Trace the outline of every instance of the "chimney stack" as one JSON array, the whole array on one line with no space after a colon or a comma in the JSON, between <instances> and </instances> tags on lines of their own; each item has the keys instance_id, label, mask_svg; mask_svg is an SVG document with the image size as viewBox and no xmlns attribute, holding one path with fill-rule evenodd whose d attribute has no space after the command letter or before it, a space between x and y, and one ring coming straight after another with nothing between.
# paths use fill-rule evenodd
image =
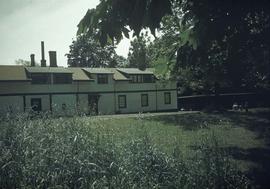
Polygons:
<instances>
[{"instance_id":1,"label":"chimney stack","mask_svg":"<svg viewBox=\"0 0 270 189\"><path fill-rule=\"evenodd\" d=\"M57 67L57 58L56 51L49 51L50 66L51 67Z\"/></svg>"},{"instance_id":2,"label":"chimney stack","mask_svg":"<svg viewBox=\"0 0 270 189\"><path fill-rule=\"evenodd\" d=\"M44 41L41 41L41 57L42 55L41 63L41 67L46 67L46 61L44 57L45 56L44 49Z\"/></svg>"},{"instance_id":3,"label":"chimney stack","mask_svg":"<svg viewBox=\"0 0 270 189\"><path fill-rule=\"evenodd\" d=\"M35 65L35 55L33 54L30 55L31 61L31 67L34 67Z\"/></svg>"}]
</instances>

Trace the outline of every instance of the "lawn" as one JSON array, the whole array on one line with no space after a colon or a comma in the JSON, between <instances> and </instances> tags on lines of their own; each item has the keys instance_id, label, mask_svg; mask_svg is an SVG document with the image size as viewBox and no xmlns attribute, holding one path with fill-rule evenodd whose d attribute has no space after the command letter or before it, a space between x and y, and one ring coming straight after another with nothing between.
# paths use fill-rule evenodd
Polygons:
<instances>
[{"instance_id":1,"label":"lawn","mask_svg":"<svg viewBox=\"0 0 270 189\"><path fill-rule=\"evenodd\" d=\"M200 112L185 114L150 116L140 114L134 118L127 117L117 118L113 116L94 117L53 118L48 115L35 119L30 119L25 116L9 117L2 119L1 123L0 144L0 165L1 169L0 176L0 183L3 188L137 188L255 188L269 188L270 148L270 130L269 109L253 109L246 113L242 112L207 113Z\"/></svg>"}]
</instances>

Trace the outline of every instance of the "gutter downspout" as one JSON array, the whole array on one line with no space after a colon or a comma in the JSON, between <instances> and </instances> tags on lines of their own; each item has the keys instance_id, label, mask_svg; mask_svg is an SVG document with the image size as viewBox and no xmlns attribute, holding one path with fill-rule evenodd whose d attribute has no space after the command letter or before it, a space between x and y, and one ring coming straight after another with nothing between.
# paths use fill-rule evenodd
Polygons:
<instances>
[{"instance_id":1,"label":"gutter downspout","mask_svg":"<svg viewBox=\"0 0 270 189\"><path fill-rule=\"evenodd\" d=\"M114 111L115 115L117 110L116 107L116 82L114 79L114 86L113 84L114 88L114 107L115 113Z\"/></svg>"},{"instance_id":2,"label":"gutter downspout","mask_svg":"<svg viewBox=\"0 0 270 189\"><path fill-rule=\"evenodd\" d=\"M156 94L156 113L158 110L158 106L157 93L157 83L155 84L156 92L155 90Z\"/></svg>"}]
</instances>

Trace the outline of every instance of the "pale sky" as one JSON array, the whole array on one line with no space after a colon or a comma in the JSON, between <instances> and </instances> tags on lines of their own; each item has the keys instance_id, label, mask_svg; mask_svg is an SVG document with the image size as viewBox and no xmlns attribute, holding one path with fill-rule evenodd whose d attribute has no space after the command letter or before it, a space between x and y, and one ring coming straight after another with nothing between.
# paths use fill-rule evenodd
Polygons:
<instances>
[{"instance_id":1,"label":"pale sky","mask_svg":"<svg viewBox=\"0 0 270 189\"><path fill-rule=\"evenodd\" d=\"M95 8L99 1L100 0L0 0L0 65L10 65L15 64L15 60L19 59L30 60L30 54L34 53L36 62L40 62L41 57L40 42L45 41L45 57L48 65L49 62L48 51L53 50L57 51L57 60L59 66L67 66L67 60L64 55L69 52L69 46L76 35L77 25L85 14L88 8ZM116 50L118 54L126 57L128 52L130 44L128 38L121 41Z\"/></svg>"}]
</instances>

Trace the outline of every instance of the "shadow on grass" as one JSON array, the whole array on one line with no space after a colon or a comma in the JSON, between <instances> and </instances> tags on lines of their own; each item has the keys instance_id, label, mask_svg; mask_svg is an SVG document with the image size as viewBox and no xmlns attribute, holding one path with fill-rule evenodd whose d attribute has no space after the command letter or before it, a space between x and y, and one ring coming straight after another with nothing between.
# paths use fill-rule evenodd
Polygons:
<instances>
[{"instance_id":1,"label":"shadow on grass","mask_svg":"<svg viewBox=\"0 0 270 189\"><path fill-rule=\"evenodd\" d=\"M236 160L243 160L253 162L257 165L255 167L251 167L246 174L254 183L259 188L270 188L270 122L270 108L267 109L262 109L252 110L249 112L233 112L211 113L197 113L191 114L173 115L156 117L150 118L153 120L158 121L166 125L174 125L180 127L185 130L198 130L202 128L208 128L209 125L217 125L225 121L234 127L242 127L256 133L257 139L264 140L264 145L260 148L253 148L245 149L237 147L228 147L224 149L227 152Z\"/></svg>"},{"instance_id":2,"label":"shadow on grass","mask_svg":"<svg viewBox=\"0 0 270 189\"><path fill-rule=\"evenodd\" d=\"M204 128L206 128L210 125L208 124L217 124L223 121L219 115L200 113L186 113L188 114L174 115L165 115L154 117L148 118L148 120L161 122L162 123L165 125L173 125L178 126L184 129L185 130L196 130Z\"/></svg>"},{"instance_id":3,"label":"shadow on grass","mask_svg":"<svg viewBox=\"0 0 270 189\"><path fill-rule=\"evenodd\" d=\"M251 184L258 187L256 188L270 188L270 179L269 181L270 175L270 149L268 148L254 148L244 149L237 147L228 147L223 149L228 152L234 159L239 160L249 161L255 163L256 166L254 167L249 168L248 172L246 172L247 177L251 179L253 183Z\"/></svg>"}]
</instances>

